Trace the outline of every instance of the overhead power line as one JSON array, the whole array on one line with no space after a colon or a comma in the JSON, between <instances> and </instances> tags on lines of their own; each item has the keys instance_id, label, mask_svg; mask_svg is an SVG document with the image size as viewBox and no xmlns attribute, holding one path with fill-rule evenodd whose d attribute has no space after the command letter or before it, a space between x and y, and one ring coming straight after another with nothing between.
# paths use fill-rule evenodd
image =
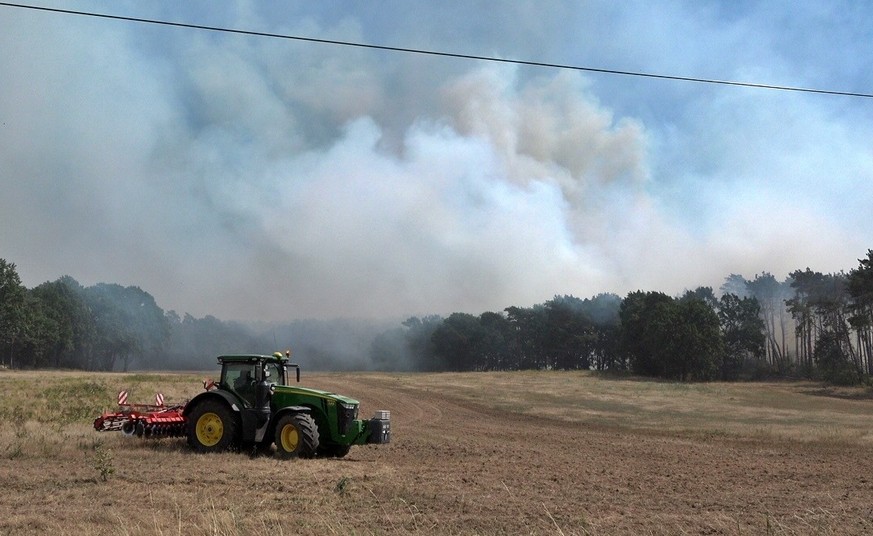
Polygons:
<instances>
[{"instance_id":1,"label":"overhead power line","mask_svg":"<svg viewBox=\"0 0 873 536\"><path fill-rule=\"evenodd\" d=\"M606 74L721 85L783 91L865 98L873 98L873 94L856 92L788 86L759 83L682 76L571 65L527 60L501 58L423 49L400 47L281 34L161 20L124 16L4 2L0 2L0 6L64 14L157 25L260 37L282 39L395 52L520 65Z\"/></svg>"}]
</instances>

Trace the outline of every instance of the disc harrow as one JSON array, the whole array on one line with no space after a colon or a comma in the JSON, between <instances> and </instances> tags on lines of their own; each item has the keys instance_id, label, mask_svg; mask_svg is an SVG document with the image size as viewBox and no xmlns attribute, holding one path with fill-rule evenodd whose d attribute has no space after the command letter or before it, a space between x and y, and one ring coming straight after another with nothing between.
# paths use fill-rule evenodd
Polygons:
<instances>
[{"instance_id":1,"label":"disc harrow","mask_svg":"<svg viewBox=\"0 0 873 536\"><path fill-rule=\"evenodd\" d=\"M94 421L94 428L98 431L121 431L125 436L151 438L184 436L186 419L183 414L185 404L165 404L163 395L159 392L155 397L155 404L127 404L128 394L126 390L118 393L118 410L114 412L105 412Z\"/></svg>"}]
</instances>

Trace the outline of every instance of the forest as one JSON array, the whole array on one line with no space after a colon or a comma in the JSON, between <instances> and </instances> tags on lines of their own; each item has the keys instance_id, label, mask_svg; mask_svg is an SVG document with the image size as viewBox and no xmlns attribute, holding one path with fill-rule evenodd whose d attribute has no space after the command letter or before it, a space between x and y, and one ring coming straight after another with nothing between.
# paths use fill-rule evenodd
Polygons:
<instances>
[{"instance_id":1,"label":"forest","mask_svg":"<svg viewBox=\"0 0 873 536\"><path fill-rule=\"evenodd\" d=\"M814 378L840 384L868 384L873 376L873 249L849 272L826 274L807 269L794 271L781 281L768 272L749 279L731 273L718 290L703 286L674 297L658 291L633 291L623 297L604 293L586 299L562 294L534 306L507 306L503 311L411 317L402 322L351 320L299 320L282 324L253 324L165 311L140 287L103 283L85 287L68 275L27 289L21 282L16 265L0 258L0 368L58 368L107 371L141 369L212 370L215 356L225 353L269 353L279 348L293 347L295 359L316 370L478 371L539 369L558 370L593 370L624 373L682 381L699 381L794 377Z\"/></svg>"}]
</instances>

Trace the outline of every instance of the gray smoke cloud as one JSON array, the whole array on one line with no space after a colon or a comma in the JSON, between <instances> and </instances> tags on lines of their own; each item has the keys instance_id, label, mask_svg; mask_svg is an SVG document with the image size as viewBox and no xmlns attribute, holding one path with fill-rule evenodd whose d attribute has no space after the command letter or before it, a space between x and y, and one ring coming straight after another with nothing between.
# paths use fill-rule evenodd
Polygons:
<instances>
[{"instance_id":1,"label":"gray smoke cloud","mask_svg":"<svg viewBox=\"0 0 873 536\"><path fill-rule=\"evenodd\" d=\"M479 312L541 302L556 294L622 293L640 288L675 292L702 284L717 286L727 273L786 272L812 264L822 271L850 268L870 244L871 224L863 215L872 196L869 127L849 120L857 111L811 98L681 86L643 86L639 80L597 78L575 72L503 66L281 40L159 28L0 9L0 73L0 226L0 256L15 263L28 286L69 274L86 284L103 281L142 286L166 309L245 320L348 317L379 318L454 311ZM392 5L393 12L287 6L287 13L242 1L217 10L152 6L150 16L350 41L394 40L404 46L542 57L584 64L579 49L618 61L633 58L659 41L678 53L662 65L687 68L703 64L703 52L683 50L649 30L617 47L608 47L609 28L639 28L645 10L514 2L483 27L480 8ZM699 17L674 4L648 21L677 21L693 35L715 35L710 52L727 59L741 37L763 31L744 18L723 31L724 14L709 12ZM142 15L139 3L120 3L119 13Z\"/></svg>"}]
</instances>

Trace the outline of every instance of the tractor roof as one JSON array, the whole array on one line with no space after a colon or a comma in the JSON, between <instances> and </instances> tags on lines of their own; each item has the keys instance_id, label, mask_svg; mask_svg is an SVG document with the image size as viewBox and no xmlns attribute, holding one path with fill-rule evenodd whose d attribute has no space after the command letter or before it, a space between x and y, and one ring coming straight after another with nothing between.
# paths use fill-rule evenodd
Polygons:
<instances>
[{"instance_id":1,"label":"tractor roof","mask_svg":"<svg viewBox=\"0 0 873 536\"><path fill-rule=\"evenodd\" d=\"M256 354L230 354L218 356L218 363L236 363L255 362L260 361L276 363L284 365L289 363L289 358L284 355L280 357Z\"/></svg>"}]
</instances>

